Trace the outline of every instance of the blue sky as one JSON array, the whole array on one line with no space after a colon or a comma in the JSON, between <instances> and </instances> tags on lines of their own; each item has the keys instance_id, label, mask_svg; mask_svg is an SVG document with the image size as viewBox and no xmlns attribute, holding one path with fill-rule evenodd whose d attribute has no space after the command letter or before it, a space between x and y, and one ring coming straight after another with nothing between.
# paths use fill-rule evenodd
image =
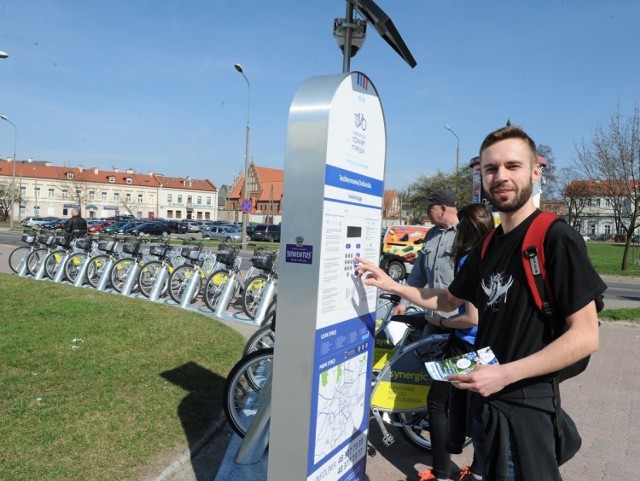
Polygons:
<instances>
[{"instance_id":1,"label":"blue sky","mask_svg":"<svg viewBox=\"0 0 640 481\"><path fill-rule=\"evenodd\" d=\"M0 48L11 56L0 61L0 111L18 126L17 159L49 160L59 165L125 169L210 179L217 185L232 182L234 175L243 170L248 97L247 83L233 66L242 63L251 85L251 159L261 166L284 168L288 109L297 89L309 77L342 72L342 56L332 35L334 18L345 16L345 0L292 1L239 0L93 0L5 0L0 7ZM619 103L622 113L629 113L640 97L640 65L638 61L640 4L637 0L582 0L519 2L502 0L480 1L375 0L392 19L419 65L413 70L370 27L362 50L352 60L350 69L367 73L379 92L387 121L387 188L403 189L418 176L455 168L456 138L443 127L448 123L459 137L461 166L474 156L484 136L510 119L525 128L537 142L551 146L560 166L567 165L575 152L575 143L590 138L597 125L607 122ZM13 127L0 120L0 157L13 156Z\"/></svg>"}]
</instances>

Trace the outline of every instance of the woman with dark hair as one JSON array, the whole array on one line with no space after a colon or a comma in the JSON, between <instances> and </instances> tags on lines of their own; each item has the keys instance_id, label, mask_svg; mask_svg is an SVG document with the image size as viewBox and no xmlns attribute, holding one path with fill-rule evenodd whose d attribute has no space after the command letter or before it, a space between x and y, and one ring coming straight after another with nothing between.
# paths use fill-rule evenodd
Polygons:
<instances>
[{"instance_id":1,"label":"woman with dark hair","mask_svg":"<svg viewBox=\"0 0 640 481\"><path fill-rule=\"evenodd\" d=\"M450 466L450 453L461 453L466 435L466 391L453 390L451 382L433 381L428 396L428 410L433 463L433 469L427 469L419 474L419 481L435 480L440 481L449 480ZM469 252L475 244L485 237L494 226L493 216L485 204L469 204L458 211L459 222L452 248L452 257L455 263L455 272L459 271ZM445 357L453 357L473 350L478 320L478 312L473 304L466 302L460 306L457 316L446 318L435 315L428 320L432 324L452 331L445 348ZM475 456L471 467L462 467L459 480L482 480Z\"/></svg>"}]
</instances>

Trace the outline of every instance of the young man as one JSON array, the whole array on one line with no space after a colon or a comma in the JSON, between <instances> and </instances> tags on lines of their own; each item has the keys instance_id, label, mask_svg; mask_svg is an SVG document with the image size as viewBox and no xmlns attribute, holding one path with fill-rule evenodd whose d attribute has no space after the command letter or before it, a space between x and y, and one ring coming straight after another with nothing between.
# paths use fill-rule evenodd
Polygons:
<instances>
[{"instance_id":1,"label":"young man","mask_svg":"<svg viewBox=\"0 0 640 481\"><path fill-rule=\"evenodd\" d=\"M599 344L598 322L596 304L606 287L590 263L584 242L576 231L563 222L553 224L547 234L545 245L545 263L551 284L551 293L558 316L564 320L566 330L554 340L549 331L549 320L535 307L526 280L520 256L523 237L534 217L539 213L532 200L532 188L540 175L534 141L521 128L509 126L490 133L480 148L480 163L484 190L492 203L500 211L501 225L481 262L479 244L473 249L459 274L447 290L402 286L392 281L376 266L364 259L358 268L361 274L369 274L363 282L396 293L419 305L432 309L448 310L468 299L479 310L479 325L475 347L491 347L500 364L476 367L470 374L450 376L456 387L472 391L472 419L477 453L483 457L485 480L553 481L561 480L555 454L555 412L553 378L555 372L597 351Z\"/></svg>"}]
</instances>

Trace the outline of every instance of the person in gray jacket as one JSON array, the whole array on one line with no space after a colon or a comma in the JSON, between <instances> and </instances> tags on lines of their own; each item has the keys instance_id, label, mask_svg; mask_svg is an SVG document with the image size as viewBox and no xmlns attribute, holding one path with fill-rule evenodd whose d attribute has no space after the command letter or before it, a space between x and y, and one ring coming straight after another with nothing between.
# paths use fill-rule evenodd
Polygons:
<instances>
[{"instance_id":1,"label":"person in gray jacket","mask_svg":"<svg viewBox=\"0 0 640 481\"><path fill-rule=\"evenodd\" d=\"M455 268L452 255L452 246L457 230L458 219L456 205L456 197L453 191L449 189L441 189L431 193L426 201L427 216L433 226L427 234L422 248L407 280L406 284L413 287L447 288L454 278ZM403 314L410 303L403 299L395 309L394 314ZM456 314L458 310L448 313L437 313L442 317L446 318Z\"/></svg>"}]
</instances>

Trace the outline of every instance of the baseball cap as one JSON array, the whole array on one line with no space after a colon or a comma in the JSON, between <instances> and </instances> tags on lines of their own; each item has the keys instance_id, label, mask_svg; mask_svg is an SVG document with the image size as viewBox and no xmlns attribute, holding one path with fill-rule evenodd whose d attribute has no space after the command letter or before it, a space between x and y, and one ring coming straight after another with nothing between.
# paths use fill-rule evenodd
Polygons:
<instances>
[{"instance_id":1,"label":"baseball cap","mask_svg":"<svg viewBox=\"0 0 640 481\"><path fill-rule=\"evenodd\" d=\"M429 196L425 204L426 206L435 205L443 205L451 207L455 207L456 203L456 198L455 194L452 190L448 189L442 189L432 192Z\"/></svg>"}]
</instances>

